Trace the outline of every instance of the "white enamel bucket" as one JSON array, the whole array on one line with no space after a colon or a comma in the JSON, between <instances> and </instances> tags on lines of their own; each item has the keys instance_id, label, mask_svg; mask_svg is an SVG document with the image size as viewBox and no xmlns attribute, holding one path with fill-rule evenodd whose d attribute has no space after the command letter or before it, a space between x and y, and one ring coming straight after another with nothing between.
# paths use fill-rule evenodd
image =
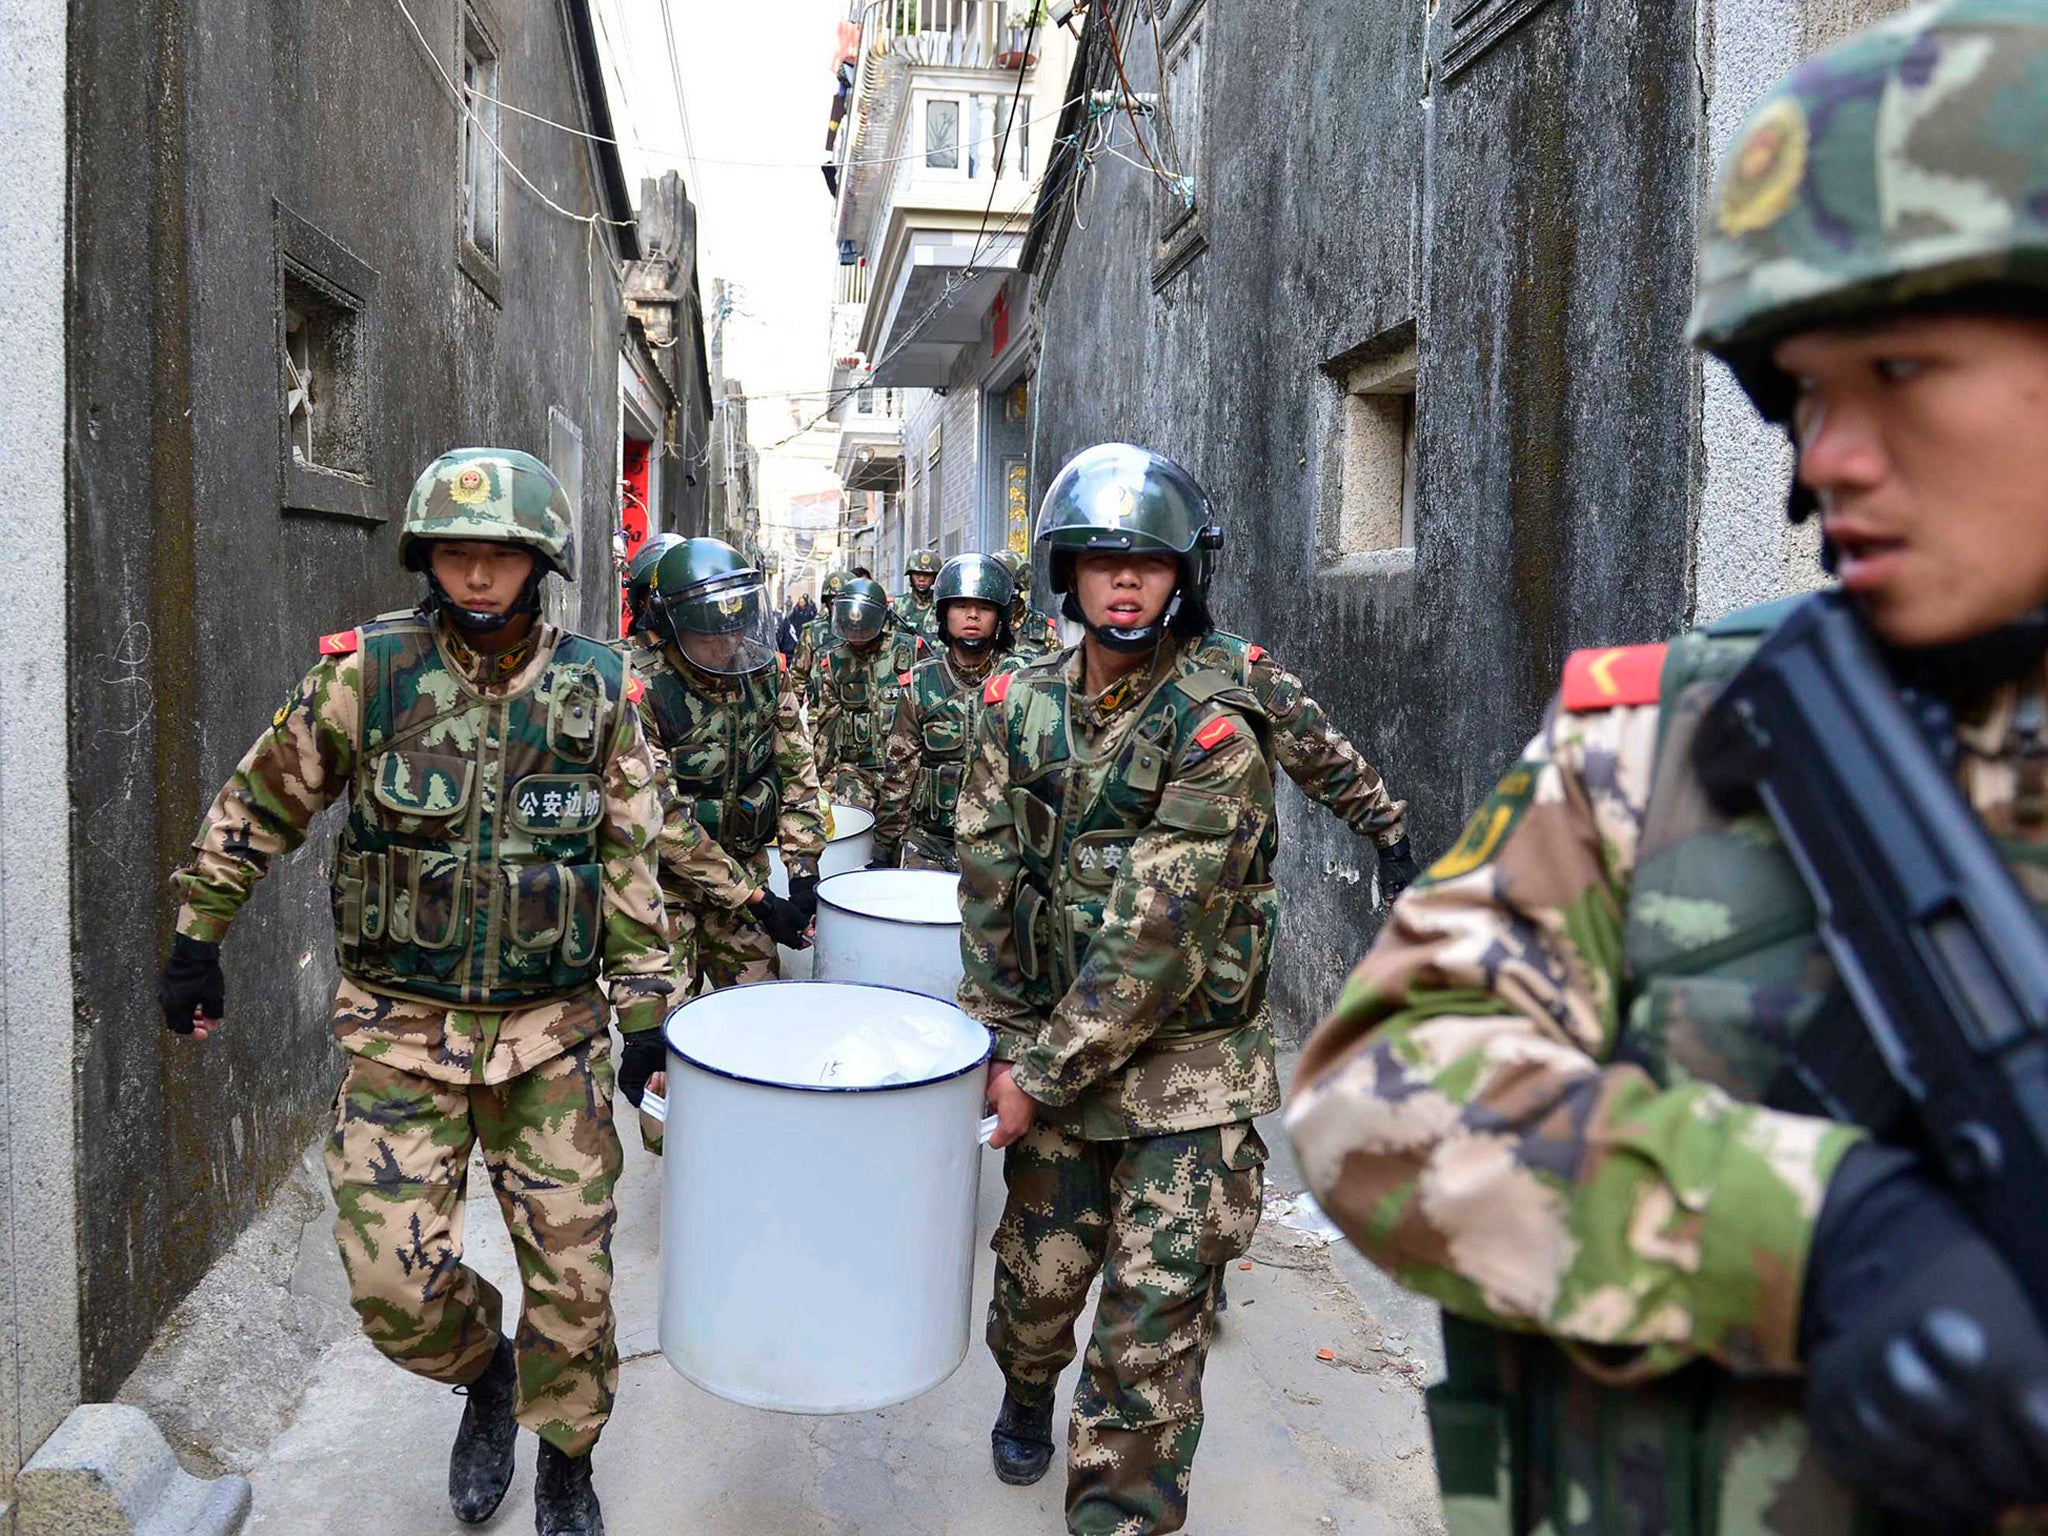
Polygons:
<instances>
[{"instance_id":1,"label":"white enamel bucket","mask_svg":"<svg viewBox=\"0 0 2048 1536\"><path fill-rule=\"evenodd\" d=\"M875 814L859 807L835 802L832 806L832 835L820 860L820 878L864 869L873 858ZM803 979L814 975L814 950L794 950L778 945L781 976L785 979ZM788 873L776 848L769 848L770 887L778 896L788 897Z\"/></svg>"},{"instance_id":2,"label":"white enamel bucket","mask_svg":"<svg viewBox=\"0 0 2048 1536\"><path fill-rule=\"evenodd\" d=\"M959 1367L969 1343L981 1110L989 1034L949 1003L889 988L797 981L744 986L704 995L673 1011L667 1020L668 1110L662 1222L660 1344L671 1365L692 1382L735 1403L793 1413L848 1413L901 1403L936 1386Z\"/></svg>"},{"instance_id":3,"label":"white enamel bucket","mask_svg":"<svg viewBox=\"0 0 2048 1536\"><path fill-rule=\"evenodd\" d=\"M885 870L842 874L821 882L815 940L816 974L820 980L859 982L902 987L951 1002L962 976L957 874L939 871Z\"/></svg>"}]
</instances>

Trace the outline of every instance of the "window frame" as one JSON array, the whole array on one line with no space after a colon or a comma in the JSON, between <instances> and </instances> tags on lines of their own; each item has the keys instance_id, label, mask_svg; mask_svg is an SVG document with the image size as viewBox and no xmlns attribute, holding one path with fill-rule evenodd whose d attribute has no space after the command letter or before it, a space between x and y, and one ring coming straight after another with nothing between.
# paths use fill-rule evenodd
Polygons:
<instances>
[{"instance_id":1,"label":"window frame","mask_svg":"<svg viewBox=\"0 0 2048 1536\"><path fill-rule=\"evenodd\" d=\"M275 352L273 365L278 383L279 506L281 515L328 517L375 526L389 521L378 493L374 467L379 415L377 358L379 335L375 302L379 274L337 242L277 200L273 200ZM352 315L351 373L352 413L361 420L364 438L360 469L325 466L296 459L284 364L291 347L286 318L287 278Z\"/></svg>"},{"instance_id":2,"label":"window frame","mask_svg":"<svg viewBox=\"0 0 2048 1536\"><path fill-rule=\"evenodd\" d=\"M478 0L460 0L456 28L456 80L464 98L457 121L455 183L457 264L495 306L502 306L502 270L507 230L503 161L491 140L502 146L504 115L496 103L506 97L504 52L495 20ZM491 236L488 246L473 238L475 206L471 178L473 166L487 173ZM467 102L469 68L476 60L487 78L477 88L494 99L471 112Z\"/></svg>"}]
</instances>

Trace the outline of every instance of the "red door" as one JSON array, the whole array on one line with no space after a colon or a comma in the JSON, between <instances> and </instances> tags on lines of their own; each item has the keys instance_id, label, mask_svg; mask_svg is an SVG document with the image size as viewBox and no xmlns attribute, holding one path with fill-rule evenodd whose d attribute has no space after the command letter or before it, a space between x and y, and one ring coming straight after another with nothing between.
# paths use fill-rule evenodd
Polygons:
<instances>
[{"instance_id":1,"label":"red door","mask_svg":"<svg viewBox=\"0 0 2048 1536\"><path fill-rule=\"evenodd\" d=\"M622 448L621 525L624 533L626 558L630 562L649 536L648 505L651 443L628 436L622 439ZM626 608L622 581L620 631L622 636L629 632L629 619Z\"/></svg>"}]
</instances>

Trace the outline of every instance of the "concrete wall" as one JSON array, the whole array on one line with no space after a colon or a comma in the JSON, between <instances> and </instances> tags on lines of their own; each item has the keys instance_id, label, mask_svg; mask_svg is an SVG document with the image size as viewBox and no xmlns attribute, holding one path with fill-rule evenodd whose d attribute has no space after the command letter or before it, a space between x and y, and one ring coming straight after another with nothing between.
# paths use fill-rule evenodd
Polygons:
<instances>
[{"instance_id":1,"label":"concrete wall","mask_svg":"<svg viewBox=\"0 0 2048 1536\"><path fill-rule=\"evenodd\" d=\"M151 997L173 910L165 883L209 799L315 657L316 636L412 601L418 586L395 565L396 518L416 471L447 446L488 441L548 455L550 406L583 433L581 621L607 623L621 307L608 237L552 213L505 172L500 304L457 268L455 108L400 13L383 0L169 0L146 8L83 0L74 14L71 347L71 712L76 920L84 1391L104 1396L132 1366L159 1318L233 1238L324 1118L342 1065L325 1027L334 976L323 867L331 823L273 870L226 946L227 1030L200 1049L165 1036ZM276 202L375 271L373 405L366 453L378 523L281 513ZM581 120L562 8L497 6L505 98L560 122ZM525 119L506 117L503 147L554 201L583 213L599 207L587 146ZM459 6L414 7L436 55L453 71Z\"/></svg>"},{"instance_id":2,"label":"concrete wall","mask_svg":"<svg viewBox=\"0 0 2048 1536\"><path fill-rule=\"evenodd\" d=\"M0 255L0 482L8 487L0 506L0 654L8 659L0 674L0 1506L8 1499L13 1473L77 1401L78 1375L72 1020L70 825L66 804L68 703L65 568L64 324L66 137L66 0L3 0L0 14Z\"/></svg>"}]
</instances>

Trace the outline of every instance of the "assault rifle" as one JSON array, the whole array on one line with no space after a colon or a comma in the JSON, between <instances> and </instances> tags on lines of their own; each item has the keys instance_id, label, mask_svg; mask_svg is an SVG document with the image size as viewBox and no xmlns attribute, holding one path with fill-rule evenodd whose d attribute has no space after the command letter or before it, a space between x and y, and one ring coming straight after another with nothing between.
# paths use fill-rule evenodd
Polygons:
<instances>
[{"instance_id":1,"label":"assault rifle","mask_svg":"<svg viewBox=\"0 0 2048 1536\"><path fill-rule=\"evenodd\" d=\"M1941 761L1927 725L1910 711L1862 620L1841 593L1827 593L1801 603L1730 681L1702 724L1693 757L1710 799L1727 813L1761 801L1782 836L1819 913L1819 928L1862 1029L1841 1006L1812 1019L1795 1044L1772 1101L1804 1096L1812 1108L1890 1139L1916 1128L1960 1201L2022 1276L2048 1276L2048 1010L2048 934Z\"/></svg>"}]
</instances>

